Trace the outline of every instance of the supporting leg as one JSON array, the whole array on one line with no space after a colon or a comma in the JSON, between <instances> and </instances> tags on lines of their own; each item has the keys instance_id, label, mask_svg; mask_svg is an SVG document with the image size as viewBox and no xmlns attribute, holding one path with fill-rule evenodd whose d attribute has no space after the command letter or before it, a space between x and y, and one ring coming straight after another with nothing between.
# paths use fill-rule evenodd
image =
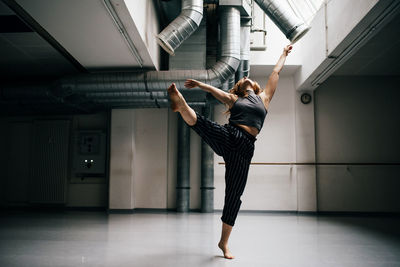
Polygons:
<instances>
[{"instance_id":1,"label":"supporting leg","mask_svg":"<svg viewBox=\"0 0 400 267\"><path fill-rule=\"evenodd\" d=\"M241 202L240 198L244 190L246 184L250 161L245 159L234 153L229 154L224 157L226 165L225 182L226 182L225 195L225 200L223 212L221 219L223 223L221 239L218 245L224 252L224 257L228 259L232 259L234 258L231 254L227 246L229 237L234 224L242 202Z\"/></svg>"},{"instance_id":2,"label":"supporting leg","mask_svg":"<svg viewBox=\"0 0 400 267\"><path fill-rule=\"evenodd\" d=\"M233 259L234 257L230 252L228 248L228 241L233 227L225 223L222 223L222 229L220 242L218 243L218 247L223 251L224 255L225 258L229 259Z\"/></svg>"},{"instance_id":3,"label":"supporting leg","mask_svg":"<svg viewBox=\"0 0 400 267\"><path fill-rule=\"evenodd\" d=\"M191 126L195 125L197 121L197 117L195 111L191 108L189 107L181 93L177 90L176 86L173 82L168 89L167 88L170 97L171 103L171 107L174 112L179 112L181 115L184 121L190 126Z\"/></svg>"}]
</instances>

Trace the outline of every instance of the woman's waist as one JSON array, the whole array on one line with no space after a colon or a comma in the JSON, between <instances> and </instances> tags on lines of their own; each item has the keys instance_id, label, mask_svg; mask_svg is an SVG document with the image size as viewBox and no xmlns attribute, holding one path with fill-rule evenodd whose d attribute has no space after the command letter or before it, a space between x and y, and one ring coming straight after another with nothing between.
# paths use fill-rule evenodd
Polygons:
<instances>
[{"instance_id":1,"label":"woman's waist","mask_svg":"<svg viewBox=\"0 0 400 267\"><path fill-rule=\"evenodd\" d=\"M233 126L237 128L247 135L250 139L256 140L256 136L258 135L259 131L256 127L246 125L242 124L238 124L230 122L229 121L229 125Z\"/></svg>"}]
</instances>

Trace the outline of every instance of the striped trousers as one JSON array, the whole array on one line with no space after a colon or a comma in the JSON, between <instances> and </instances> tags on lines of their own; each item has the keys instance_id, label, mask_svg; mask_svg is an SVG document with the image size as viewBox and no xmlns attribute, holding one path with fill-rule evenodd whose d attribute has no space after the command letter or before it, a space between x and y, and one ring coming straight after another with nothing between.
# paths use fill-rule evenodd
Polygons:
<instances>
[{"instance_id":1,"label":"striped trousers","mask_svg":"<svg viewBox=\"0 0 400 267\"><path fill-rule=\"evenodd\" d=\"M204 117L196 112L197 118L196 124L190 127L211 147L216 154L223 157L225 162L225 193L224 206L221 220L227 224L233 226L239 211L242 202L240 199L245 187L247 180L250 163L254 153L254 145L256 138L242 129L236 126L230 124L220 125Z\"/></svg>"}]
</instances>

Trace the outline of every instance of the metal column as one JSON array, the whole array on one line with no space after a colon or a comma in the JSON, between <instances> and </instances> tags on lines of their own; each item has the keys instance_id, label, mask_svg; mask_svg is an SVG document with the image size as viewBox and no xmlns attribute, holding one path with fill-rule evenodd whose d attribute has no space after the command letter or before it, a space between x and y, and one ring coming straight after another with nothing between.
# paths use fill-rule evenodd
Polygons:
<instances>
[{"instance_id":1,"label":"metal column","mask_svg":"<svg viewBox=\"0 0 400 267\"><path fill-rule=\"evenodd\" d=\"M203 141L202 140L201 149L201 212L214 212L214 188L215 190L214 183L214 153L210 146ZM213 106L208 104L204 107L204 111L203 115L209 119L213 120Z\"/></svg>"},{"instance_id":2,"label":"metal column","mask_svg":"<svg viewBox=\"0 0 400 267\"><path fill-rule=\"evenodd\" d=\"M183 120L179 114L178 119L178 152L177 159L178 157L177 168L177 182L176 193L177 195L176 200L176 204L177 212L188 212L190 205L190 129Z\"/></svg>"}]
</instances>

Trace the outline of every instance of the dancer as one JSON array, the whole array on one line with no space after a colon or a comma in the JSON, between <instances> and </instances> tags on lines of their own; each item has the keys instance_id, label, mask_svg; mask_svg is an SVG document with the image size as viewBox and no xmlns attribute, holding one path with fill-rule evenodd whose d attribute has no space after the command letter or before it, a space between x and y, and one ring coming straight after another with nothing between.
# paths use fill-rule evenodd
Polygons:
<instances>
[{"instance_id":1,"label":"dancer","mask_svg":"<svg viewBox=\"0 0 400 267\"><path fill-rule=\"evenodd\" d=\"M286 59L292 48L292 45L287 45L284 49L268 80L265 90L261 90L257 82L245 77L238 81L234 87L228 93L222 90L195 80L189 79L185 82L185 87L190 88L198 87L205 91L210 93L229 108L228 113L230 113L229 124L220 125L202 116L189 107L181 93L177 89L173 82L168 89L171 102L171 107L174 112L179 112L186 124L199 134L206 143L213 149L215 153L223 157L225 162L225 201L221 219L222 221L222 231L220 240L218 246L223 252L225 258L230 259L234 258L228 247L228 240L236 219L241 203L240 198L244 190L246 184L250 163L253 156L256 137L262 128L268 107L277 87L279 78L279 74L282 69Z\"/></svg>"}]
</instances>

